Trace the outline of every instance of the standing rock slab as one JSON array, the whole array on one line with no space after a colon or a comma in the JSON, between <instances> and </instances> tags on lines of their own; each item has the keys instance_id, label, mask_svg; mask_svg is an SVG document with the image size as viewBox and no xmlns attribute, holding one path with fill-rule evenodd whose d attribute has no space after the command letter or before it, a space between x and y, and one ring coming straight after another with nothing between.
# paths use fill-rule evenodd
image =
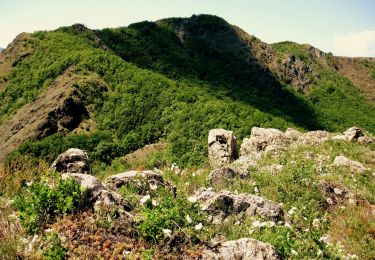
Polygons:
<instances>
[{"instance_id":1,"label":"standing rock slab","mask_svg":"<svg viewBox=\"0 0 375 260\"><path fill-rule=\"evenodd\" d=\"M207 260L212 260L210 259L219 260L231 260L235 259L248 260L274 260L279 259L274 249L270 244L261 242L257 240L249 238L240 238L242 239L227 241L219 244L212 248L206 248L203 253L202 259Z\"/></svg>"},{"instance_id":2,"label":"standing rock slab","mask_svg":"<svg viewBox=\"0 0 375 260\"><path fill-rule=\"evenodd\" d=\"M258 196L250 194L235 194L227 190L223 190L219 192L215 192L210 189L202 188L197 190L194 196L201 204L203 210L213 217L214 222L219 221L231 215L235 215L243 213L247 216L258 216L277 221L284 219L284 212L281 206L278 204Z\"/></svg>"},{"instance_id":3,"label":"standing rock slab","mask_svg":"<svg viewBox=\"0 0 375 260\"><path fill-rule=\"evenodd\" d=\"M356 173L364 173L366 169L365 168L362 164L356 161L351 160L344 156L336 156L333 163L334 166L343 167L344 167L348 168L351 172Z\"/></svg>"},{"instance_id":4,"label":"standing rock slab","mask_svg":"<svg viewBox=\"0 0 375 260\"><path fill-rule=\"evenodd\" d=\"M68 173L86 173L86 174L90 172L89 158L86 151L76 148L70 148L65 152L59 155L56 160L52 163L51 169L55 169L57 172Z\"/></svg>"},{"instance_id":5,"label":"standing rock slab","mask_svg":"<svg viewBox=\"0 0 375 260\"><path fill-rule=\"evenodd\" d=\"M238 156L237 153L237 149L236 138L232 131L221 129L213 129L209 131L208 142L208 157L211 168L215 169L229 164L233 162Z\"/></svg>"}]
</instances>

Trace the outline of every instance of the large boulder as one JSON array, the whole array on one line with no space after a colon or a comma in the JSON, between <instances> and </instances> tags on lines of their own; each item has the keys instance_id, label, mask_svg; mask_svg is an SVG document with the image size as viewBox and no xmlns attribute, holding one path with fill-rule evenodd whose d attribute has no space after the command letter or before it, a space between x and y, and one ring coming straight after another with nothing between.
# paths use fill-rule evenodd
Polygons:
<instances>
[{"instance_id":1,"label":"large boulder","mask_svg":"<svg viewBox=\"0 0 375 260\"><path fill-rule=\"evenodd\" d=\"M205 188L201 188L196 191L194 198L200 202L203 211L207 212L211 216L213 217L213 222L219 222L229 216L232 215L244 214L246 216L257 216L276 221L284 220L284 211L280 205L258 196L250 194L235 194L226 190L215 192L210 189Z\"/></svg>"},{"instance_id":2,"label":"large boulder","mask_svg":"<svg viewBox=\"0 0 375 260\"><path fill-rule=\"evenodd\" d=\"M150 170L137 171L133 170L134 171L130 171L110 176L106 179L106 185L110 188L115 190L123 186L132 186L132 188L136 188L138 194L141 195L146 194L148 191L162 187L169 190L174 193L176 192L176 187L170 183L164 180L162 176Z\"/></svg>"},{"instance_id":3,"label":"large boulder","mask_svg":"<svg viewBox=\"0 0 375 260\"><path fill-rule=\"evenodd\" d=\"M251 134L249 138L244 138L243 142L240 149L240 159L243 161L248 161L249 165L259 160L263 154L267 152L278 153L284 151L291 143L292 139L286 135L281 131L277 129L269 128L263 128L253 127L251 130Z\"/></svg>"},{"instance_id":4,"label":"large boulder","mask_svg":"<svg viewBox=\"0 0 375 260\"><path fill-rule=\"evenodd\" d=\"M202 259L207 260L211 259L220 260L230 260L234 259L251 260L272 260L279 259L274 249L270 244L261 242L257 240L249 238L240 238L242 239L228 241L221 243L219 243L213 247L205 249L202 256Z\"/></svg>"},{"instance_id":5,"label":"large boulder","mask_svg":"<svg viewBox=\"0 0 375 260\"><path fill-rule=\"evenodd\" d=\"M86 200L91 203L94 203L96 207L100 205L104 205L108 206L113 205L119 205L123 204L122 196L115 192L108 190L106 186L95 177L91 175L87 174L73 173L64 173L61 175L62 179L73 178L77 181L81 188L85 191L84 194Z\"/></svg>"},{"instance_id":6,"label":"large boulder","mask_svg":"<svg viewBox=\"0 0 375 260\"><path fill-rule=\"evenodd\" d=\"M237 149L236 138L232 131L228 131L223 129L213 129L209 131L208 142L208 157L211 168L215 169L229 164L233 162L238 156L237 153Z\"/></svg>"},{"instance_id":7,"label":"large boulder","mask_svg":"<svg viewBox=\"0 0 375 260\"><path fill-rule=\"evenodd\" d=\"M248 172L247 171L243 171L230 167L224 167L213 170L208 177L208 178L210 185L215 185L224 184L229 181L233 180L237 178L241 178L242 179L248 176Z\"/></svg>"},{"instance_id":8,"label":"large boulder","mask_svg":"<svg viewBox=\"0 0 375 260\"><path fill-rule=\"evenodd\" d=\"M56 160L52 163L51 169L55 169L57 172L68 173L90 173L90 169L89 158L86 151L76 148L70 148L65 152L59 155Z\"/></svg>"},{"instance_id":9,"label":"large boulder","mask_svg":"<svg viewBox=\"0 0 375 260\"><path fill-rule=\"evenodd\" d=\"M344 167L350 170L351 172L356 173L364 173L366 169L365 168L360 162L355 161L351 160L344 156L336 156L333 163L334 166L343 167Z\"/></svg>"}]
</instances>

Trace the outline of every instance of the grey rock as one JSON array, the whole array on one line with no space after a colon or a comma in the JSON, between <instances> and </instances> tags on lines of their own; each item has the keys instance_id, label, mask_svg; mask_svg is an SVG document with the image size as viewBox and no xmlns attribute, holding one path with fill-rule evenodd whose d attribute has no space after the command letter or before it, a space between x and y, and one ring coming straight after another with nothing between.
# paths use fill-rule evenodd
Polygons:
<instances>
[{"instance_id":1,"label":"grey rock","mask_svg":"<svg viewBox=\"0 0 375 260\"><path fill-rule=\"evenodd\" d=\"M248 176L248 172L246 171L241 171L231 167L223 167L212 171L208 177L210 185L217 185L225 183L226 181L230 181L232 179L240 178L242 179Z\"/></svg>"},{"instance_id":2,"label":"grey rock","mask_svg":"<svg viewBox=\"0 0 375 260\"><path fill-rule=\"evenodd\" d=\"M74 173L63 173L61 176L63 180L68 178L72 178L76 179L81 188L83 188L85 192L84 191L85 200L87 200L91 203L95 203L95 206L102 205L119 205L123 204L122 197L115 192L108 190L106 186L95 177L91 175L86 174Z\"/></svg>"},{"instance_id":3,"label":"grey rock","mask_svg":"<svg viewBox=\"0 0 375 260\"><path fill-rule=\"evenodd\" d=\"M331 139L331 133L324 131L319 130L317 131L312 131L305 133L299 137L295 143L295 145L319 145Z\"/></svg>"},{"instance_id":4,"label":"grey rock","mask_svg":"<svg viewBox=\"0 0 375 260\"><path fill-rule=\"evenodd\" d=\"M271 153L275 154L283 152L291 143L292 139L279 130L278 129L253 127L251 130L251 134L249 138L244 138L240 150L240 157L238 161L237 159L237 164L242 164L246 166L255 165L261 158L263 154L267 153Z\"/></svg>"},{"instance_id":5,"label":"grey rock","mask_svg":"<svg viewBox=\"0 0 375 260\"><path fill-rule=\"evenodd\" d=\"M214 247L205 249L202 256L202 259L209 260L209 259L222 260L231 260L235 259L250 260L272 260L279 259L274 249L270 244L261 242L257 240L249 238L240 238L242 239L228 241L218 244Z\"/></svg>"},{"instance_id":6,"label":"grey rock","mask_svg":"<svg viewBox=\"0 0 375 260\"><path fill-rule=\"evenodd\" d=\"M89 158L86 152L86 151L76 148L70 148L65 152L59 155L50 168L56 170L57 172L68 173L89 173L90 169Z\"/></svg>"},{"instance_id":7,"label":"grey rock","mask_svg":"<svg viewBox=\"0 0 375 260\"><path fill-rule=\"evenodd\" d=\"M357 141L359 144L363 145L367 145L371 144L375 142L374 139L368 136L362 136L358 138Z\"/></svg>"},{"instance_id":8,"label":"grey rock","mask_svg":"<svg viewBox=\"0 0 375 260\"><path fill-rule=\"evenodd\" d=\"M246 216L260 216L272 220L278 221L284 219L284 212L281 206L273 202L258 196L250 194L235 194L227 190L223 190L219 192L215 192L210 189L205 188L201 188L196 191L194 197L200 202L203 211L205 211L215 219L223 219L231 215L243 214Z\"/></svg>"},{"instance_id":9,"label":"grey rock","mask_svg":"<svg viewBox=\"0 0 375 260\"><path fill-rule=\"evenodd\" d=\"M359 139L357 138L364 136L363 131L361 128L353 126L354 127L352 127L348 129L343 133L347 141L355 141Z\"/></svg>"},{"instance_id":10,"label":"grey rock","mask_svg":"<svg viewBox=\"0 0 375 260\"><path fill-rule=\"evenodd\" d=\"M110 176L106 179L106 185L110 188L115 190L125 185L131 185L132 187L137 189L139 195L143 195L147 193L151 189L157 189L158 187L162 187L168 189L174 193L176 192L176 187L170 183L164 180L162 176L150 170L145 170L141 171L130 171Z\"/></svg>"},{"instance_id":11,"label":"grey rock","mask_svg":"<svg viewBox=\"0 0 375 260\"><path fill-rule=\"evenodd\" d=\"M356 161L351 160L344 156L336 156L333 163L334 166L343 167L348 168L351 172L356 173L364 173L366 169L365 168L362 164Z\"/></svg>"},{"instance_id":12,"label":"grey rock","mask_svg":"<svg viewBox=\"0 0 375 260\"><path fill-rule=\"evenodd\" d=\"M237 153L237 149L236 138L232 131L228 131L223 129L213 129L209 131L208 142L208 157L211 168L215 169L229 164L233 162L238 156Z\"/></svg>"}]
</instances>

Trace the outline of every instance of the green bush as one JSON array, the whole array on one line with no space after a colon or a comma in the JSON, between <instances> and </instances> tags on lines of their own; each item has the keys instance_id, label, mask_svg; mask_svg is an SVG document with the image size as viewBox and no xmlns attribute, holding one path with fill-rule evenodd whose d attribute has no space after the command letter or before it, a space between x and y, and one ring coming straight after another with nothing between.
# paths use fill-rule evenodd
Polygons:
<instances>
[{"instance_id":1,"label":"green bush","mask_svg":"<svg viewBox=\"0 0 375 260\"><path fill-rule=\"evenodd\" d=\"M15 198L15 206L18 210L21 223L28 233L34 233L36 232L47 223L55 220L57 216L75 211L79 207L81 199L81 191L79 185L75 179L70 178L65 180L59 180L55 186L52 186L45 181L42 180L33 182L29 187L25 187Z\"/></svg>"},{"instance_id":2,"label":"green bush","mask_svg":"<svg viewBox=\"0 0 375 260\"><path fill-rule=\"evenodd\" d=\"M47 244L44 250L43 256L44 256L46 260L62 260L66 259L65 256L67 250L61 245L61 241L56 232L51 232L46 234L46 242Z\"/></svg>"},{"instance_id":3,"label":"green bush","mask_svg":"<svg viewBox=\"0 0 375 260\"><path fill-rule=\"evenodd\" d=\"M205 217L198 204L189 202L186 197L179 195L175 197L171 194L165 193L164 195L159 197L160 202L156 205L153 204L151 199L144 205L140 213L141 219L138 225L138 231L140 236L148 240L152 240L157 241L166 239L174 234L182 233L188 237L193 243L198 241L200 236L205 229L196 230L194 227L200 223L205 224ZM189 217L192 220L188 220Z\"/></svg>"}]
</instances>

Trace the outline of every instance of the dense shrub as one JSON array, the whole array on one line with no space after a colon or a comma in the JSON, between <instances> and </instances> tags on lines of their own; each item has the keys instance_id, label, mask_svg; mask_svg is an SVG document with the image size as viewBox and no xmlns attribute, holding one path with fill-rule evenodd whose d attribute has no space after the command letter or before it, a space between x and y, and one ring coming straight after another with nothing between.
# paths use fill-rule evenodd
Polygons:
<instances>
[{"instance_id":1,"label":"dense shrub","mask_svg":"<svg viewBox=\"0 0 375 260\"><path fill-rule=\"evenodd\" d=\"M24 188L15 199L15 206L18 210L21 223L28 233L35 233L48 222L54 221L56 217L62 214L73 212L79 207L81 199L81 191L79 185L75 179L67 179L65 180L59 180L54 187L42 180L33 182L30 186Z\"/></svg>"}]
</instances>

